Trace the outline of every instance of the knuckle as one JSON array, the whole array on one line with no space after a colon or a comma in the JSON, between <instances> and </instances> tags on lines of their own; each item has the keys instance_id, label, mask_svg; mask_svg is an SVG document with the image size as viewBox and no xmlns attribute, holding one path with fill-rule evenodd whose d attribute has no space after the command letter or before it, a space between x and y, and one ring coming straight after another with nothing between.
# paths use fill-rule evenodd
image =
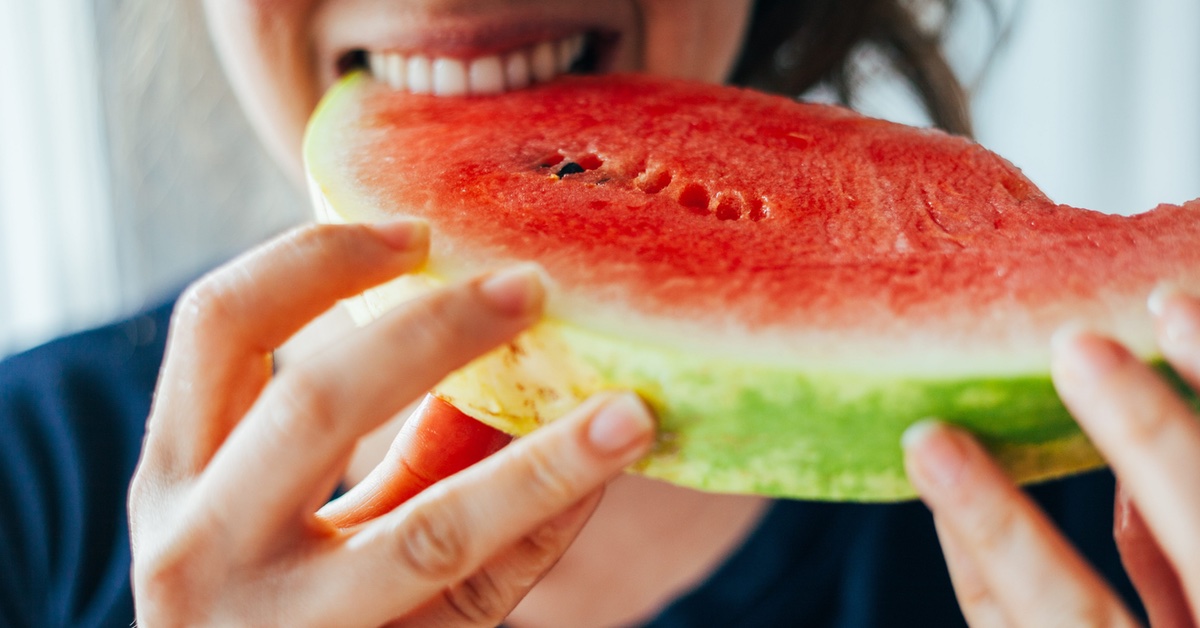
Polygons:
<instances>
[{"instance_id":1,"label":"knuckle","mask_svg":"<svg viewBox=\"0 0 1200 628\"><path fill-rule=\"evenodd\" d=\"M316 248L321 248L327 245L331 239L335 239L339 235L351 231L356 231L340 225L333 225L322 223L313 223L296 228L290 232L284 240L291 246L303 249Z\"/></svg>"},{"instance_id":2,"label":"knuckle","mask_svg":"<svg viewBox=\"0 0 1200 628\"><path fill-rule=\"evenodd\" d=\"M956 585L957 595L960 605L966 608L979 608L992 605L992 599L989 591L979 582L971 582L969 583L960 583Z\"/></svg>"},{"instance_id":3,"label":"knuckle","mask_svg":"<svg viewBox=\"0 0 1200 628\"><path fill-rule=\"evenodd\" d=\"M966 533L976 547L988 554L996 553L1002 550L1012 537L1015 529L1018 524L1019 510L1015 508L985 508L968 523Z\"/></svg>"},{"instance_id":4,"label":"knuckle","mask_svg":"<svg viewBox=\"0 0 1200 628\"><path fill-rule=\"evenodd\" d=\"M542 525L526 536L520 542L520 549L527 562L536 565L544 565L558 558L565 549L572 536L567 529L552 523Z\"/></svg>"},{"instance_id":5,"label":"knuckle","mask_svg":"<svg viewBox=\"0 0 1200 628\"><path fill-rule=\"evenodd\" d=\"M261 568L262 553L255 548L241 546L235 533L240 524L226 512L213 508L210 501L186 494L171 494L152 512L143 517L147 533L132 532L131 537L131 582L138 605L137 612L140 625L220 625L228 622L216 620L222 613L222 603L251 590L261 591L257 570Z\"/></svg>"},{"instance_id":6,"label":"knuckle","mask_svg":"<svg viewBox=\"0 0 1200 628\"><path fill-rule=\"evenodd\" d=\"M493 315L489 308L481 307L476 303L475 290L469 283L453 287L439 290L411 302L380 321L384 326L381 332L395 346L405 346L410 355L437 358L442 362L467 359L517 332L511 320Z\"/></svg>"},{"instance_id":7,"label":"knuckle","mask_svg":"<svg viewBox=\"0 0 1200 628\"><path fill-rule=\"evenodd\" d=\"M465 516L441 507L436 509L418 509L401 523L391 537L394 556L399 563L408 567L414 574L429 581L442 582L454 580L467 570L470 553L469 542L470 537L464 527Z\"/></svg>"},{"instance_id":8,"label":"knuckle","mask_svg":"<svg viewBox=\"0 0 1200 628\"><path fill-rule=\"evenodd\" d=\"M226 269L212 273L190 285L181 297L174 310L174 318L184 332L199 336L226 331L233 318L233 296Z\"/></svg>"},{"instance_id":9,"label":"knuckle","mask_svg":"<svg viewBox=\"0 0 1200 628\"><path fill-rule=\"evenodd\" d=\"M573 502L579 498L581 491L559 460L544 448L532 447L521 453L521 473L524 477L524 483L534 499L549 508L559 507Z\"/></svg>"},{"instance_id":10,"label":"knuckle","mask_svg":"<svg viewBox=\"0 0 1200 628\"><path fill-rule=\"evenodd\" d=\"M445 347L460 343L469 326L464 324L459 320L464 316L461 308L455 307L453 296L444 290L421 300L408 312L402 325L396 329L410 338L420 351L442 351Z\"/></svg>"},{"instance_id":11,"label":"knuckle","mask_svg":"<svg viewBox=\"0 0 1200 628\"><path fill-rule=\"evenodd\" d=\"M182 561L172 561L154 560L140 564L135 563L133 570L133 580L135 591L141 599L156 600L158 604L168 603L177 596L179 591L187 589L189 580Z\"/></svg>"},{"instance_id":12,"label":"knuckle","mask_svg":"<svg viewBox=\"0 0 1200 628\"><path fill-rule=\"evenodd\" d=\"M514 548L520 564L513 570L510 584L517 589L526 590L532 588L545 572L557 562L567 549L575 536L565 528L551 524L545 524L535 530L521 539Z\"/></svg>"},{"instance_id":13,"label":"knuckle","mask_svg":"<svg viewBox=\"0 0 1200 628\"><path fill-rule=\"evenodd\" d=\"M1177 420L1181 412L1175 399L1170 398L1164 393L1131 405L1126 413L1128 418L1123 422L1124 428L1123 438L1131 445L1144 449L1150 449L1172 441L1180 436L1178 428L1181 422Z\"/></svg>"},{"instance_id":14,"label":"knuckle","mask_svg":"<svg viewBox=\"0 0 1200 628\"><path fill-rule=\"evenodd\" d=\"M200 593L217 593L208 589L207 584L213 581L201 561L196 560L201 554L195 551L196 547L185 542L176 542L153 552L142 551L135 554L132 569L132 581L135 597L139 601L138 616L142 621L156 624L163 620L177 622L180 618L199 617L202 613L201 600L211 597Z\"/></svg>"},{"instance_id":15,"label":"knuckle","mask_svg":"<svg viewBox=\"0 0 1200 628\"><path fill-rule=\"evenodd\" d=\"M338 432L340 422L336 418L334 396L324 380L304 368L300 367L281 376L272 383L273 393L270 400L277 402L268 406L273 419L271 423L284 438L306 440L327 437Z\"/></svg>"},{"instance_id":16,"label":"knuckle","mask_svg":"<svg viewBox=\"0 0 1200 628\"><path fill-rule=\"evenodd\" d=\"M505 619L515 602L513 592L496 579L489 569L482 569L457 586L446 589L443 595L446 602L460 620L470 625L496 625Z\"/></svg>"},{"instance_id":17,"label":"knuckle","mask_svg":"<svg viewBox=\"0 0 1200 628\"><path fill-rule=\"evenodd\" d=\"M361 255L361 235L367 230L365 226L355 225L310 224L296 229L289 233L281 243L287 256L297 260L312 256L320 260L320 265L328 266L337 259L357 254Z\"/></svg>"},{"instance_id":18,"label":"knuckle","mask_svg":"<svg viewBox=\"0 0 1200 628\"><path fill-rule=\"evenodd\" d=\"M390 346L405 347L405 352L414 360L428 359L437 363L458 362L466 358L477 349L478 337L484 333L483 326L485 322L474 317L470 308L462 307L457 295L450 291L440 291L413 303L395 318L387 319L383 333L385 340Z\"/></svg>"}]
</instances>

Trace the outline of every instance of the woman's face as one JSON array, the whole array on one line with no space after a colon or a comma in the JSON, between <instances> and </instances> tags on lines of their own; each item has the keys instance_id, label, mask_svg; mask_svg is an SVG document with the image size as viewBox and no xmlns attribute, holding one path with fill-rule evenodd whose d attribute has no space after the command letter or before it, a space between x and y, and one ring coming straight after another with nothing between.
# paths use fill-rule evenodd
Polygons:
<instances>
[{"instance_id":1,"label":"woman's face","mask_svg":"<svg viewBox=\"0 0 1200 628\"><path fill-rule=\"evenodd\" d=\"M204 0L210 28L228 74L250 118L276 157L296 176L301 172L300 149L304 125L324 90L345 70L356 65L375 67L380 78L408 90L448 94L516 89L527 82L548 79L573 63L573 71L633 71L720 82L730 73L747 24L752 0Z\"/></svg>"}]
</instances>

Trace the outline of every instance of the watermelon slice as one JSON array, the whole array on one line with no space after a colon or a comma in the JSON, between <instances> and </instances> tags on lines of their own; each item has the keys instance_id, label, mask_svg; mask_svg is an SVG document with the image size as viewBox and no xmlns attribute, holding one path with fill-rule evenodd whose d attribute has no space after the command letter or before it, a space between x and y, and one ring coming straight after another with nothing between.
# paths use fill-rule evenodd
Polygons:
<instances>
[{"instance_id":1,"label":"watermelon slice","mask_svg":"<svg viewBox=\"0 0 1200 628\"><path fill-rule=\"evenodd\" d=\"M424 272L370 291L355 306L363 321L424 290L514 262L534 259L546 269L551 283L547 319L522 337L447 378L436 391L467 414L514 434L526 434L601 389L635 389L654 407L662 423L656 451L636 471L700 489L820 499L895 500L914 495L903 471L899 439L906 426L929 415L956 422L978 434L1019 481L1038 480L1098 466L1102 462L1059 402L1048 377L1049 337L1063 323L1075 320L1116 336L1150 361L1158 360L1144 300L1160 281L1200 291L1200 201L1123 218L1054 204L1006 160L965 139L863 117L842 108L805 104L739 89L636 76L572 77L498 97L442 98L394 92L363 75L352 75L329 93L310 125L305 155L320 219L335 222L419 216L431 221L434 247Z\"/></svg>"}]
</instances>

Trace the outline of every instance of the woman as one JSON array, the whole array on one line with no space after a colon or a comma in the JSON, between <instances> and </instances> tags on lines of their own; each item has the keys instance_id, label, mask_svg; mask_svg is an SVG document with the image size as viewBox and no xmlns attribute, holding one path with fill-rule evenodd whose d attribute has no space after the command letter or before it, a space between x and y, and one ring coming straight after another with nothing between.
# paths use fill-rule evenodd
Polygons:
<instances>
[{"instance_id":1,"label":"woman","mask_svg":"<svg viewBox=\"0 0 1200 628\"><path fill-rule=\"evenodd\" d=\"M536 271L521 266L449 288L359 330L273 363L272 352L335 301L417 266L428 247L428 231L417 222L300 230L219 270L192 287L178 302L130 502L134 594L140 622L350 625L551 625L942 625L960 622L926 511L917 507L808 504L702 494L618 474L649 447L654 422L634 396L616 394L593 400L563 420L362 523L374 494L361 489L317 512L337 485L385 486L407 480L403 466L384 478L368 474L388 453L402 408L454 367L511 337L538 318L543 293ZM580 3L573 0L207 0L210 28L242 103L276 157L298 177L302 126L325 87L360 54L403 48L446 57L480 57L591 29L613 35L610 70L634 70L717 82L729 78L798 91L821 79L838 85L847 54L856 44L872 40L892 51L943 127L967 132L962 99L931 43L898 2L751 2L747 0L641 0ZM2 377L24 439L4 442L13 503L30 504L3 548L34 584L6 574L5 609L17 623L128 622L128 550L110 541L125 534L120 521L95 524L125 485L119 465L95 458L133 459L141 426L136 417L163 348L136 346L112 368L67 371L48 351L17 359ZM969 437L936 424L924 424L906 437L910 474L934 512L967 619L980 623L1128 621L1128 614L1024 496L1008 485ZM1199 516L1178 498L1200 473L1183 453L1200 451L1200 436L1179 401L1113 343L1083 333L1066 333L1058 344L1056 375L1064 397L1128 481L1138 509L1123 501L1126 538L1140 541L1129 566L1153 612L1187 616L1180 588L1200 585L1184 563ZM1119 577L1111 550L1087 537L1095 522L1071 522L1070 515L1112 498L1103 475L1039 488L1039 495L1111 578ZM1156 303L1180 372L1200 358L1180 331L1200 318L1200 305L1184 295L1165 293ZM46 498L61 475L83 475L79 493ZM108 333L83 341L102 360L115 360ZM799 56L799 65L783 74L771 63L782 47ZM1161 410L1139 430L1121 432L1146 406ZM37 374L67 373L56 388ZM60 525L71 543L50 544ZM393 452L418 435L402 431Z\"/></svg>"}]
</instances>

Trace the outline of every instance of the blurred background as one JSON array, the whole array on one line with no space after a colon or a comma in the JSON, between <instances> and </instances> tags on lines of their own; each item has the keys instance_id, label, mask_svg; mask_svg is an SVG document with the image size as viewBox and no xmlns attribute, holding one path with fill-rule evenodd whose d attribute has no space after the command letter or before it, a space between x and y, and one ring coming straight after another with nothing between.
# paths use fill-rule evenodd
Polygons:
<instances>
[{"instance_id":1,"label":"blurred background","mask_svg":"<svg viewBox=\"0 0 1200 628\"><path fill-rule=\"evenodd\" d=\"M307 201L263 154L229 94L207 41L198 0L0 0L0 301L0 356L157 304L207 268L271 234L307 218ZM1059 203L1127 214L1200 197L1200 37L1200 3L1195 0L996 0L994 15L978 0L963 0L946 45L960 74L972 88L978 140L1015 163ZM863 89L852 104L871 114L918 124L925 122L911 97L866 50L859 61Z\"/></svg>"},{"instance_id":2,"label":"blurred background","mask_svg":"<svg viewBox=\"0 0 1200 628\"><path fill-rule=\"evenodd\" d=\"M206 269L308 215L307 201L262 152L233 99L210 48L199 0L0 0L0 153L0 356L159 303Z\"/></svg>"}]
</instances>

